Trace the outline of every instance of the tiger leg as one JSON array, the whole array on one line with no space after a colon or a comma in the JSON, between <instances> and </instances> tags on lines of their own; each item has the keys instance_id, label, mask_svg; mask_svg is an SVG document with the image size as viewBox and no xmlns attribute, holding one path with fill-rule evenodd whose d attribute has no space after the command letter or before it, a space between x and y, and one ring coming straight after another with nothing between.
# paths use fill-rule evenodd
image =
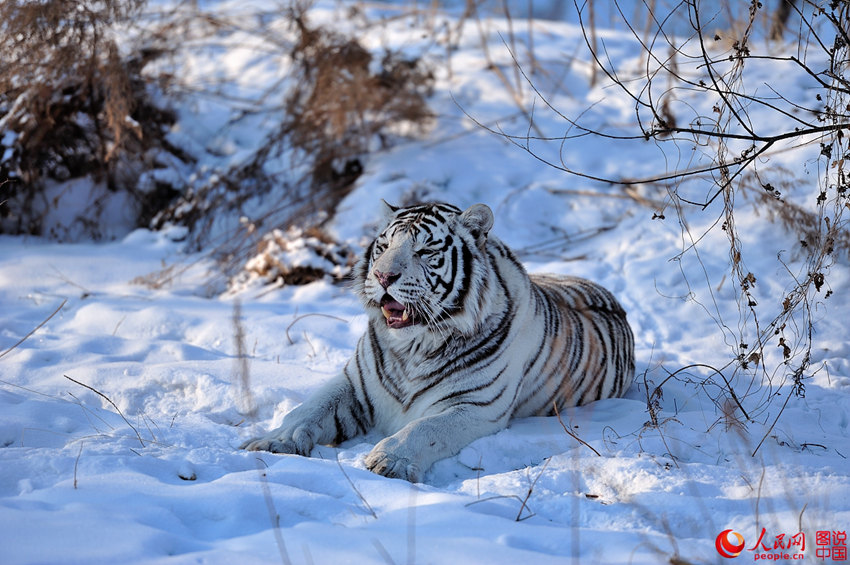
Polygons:
<instances>
[{"instance_id":1,"label":"tiger leg","mask_svg":"<svg viewBox=\"0 0 850 565\"><path fill-rule=\"evenodd\" d=\"M362 411L350 381L341 374L322 387L302 404L286 415L281 426L265 435L247 441L239 447L252 451L266 451L309 456L315 444L336 444L366 431L366 425L361 415Z\"/></svg>"},{"instance_id":2,"label":"tiger leg","mask_svg":"<svg viewBox=\"0 0 850 565\"><path fill-rule=\"evenodd\" d=\"M366 467L376 473L387 477L404 479L413 482L420 482L423 472L428 470L434 462L456 454L473 440L495 432L505 427L506 422L500 421L481 420L472 416L463 406L454 406L441 413L420 418L409 423L396 433L380 441L365 458Z\"/></svg>"}]
</instances>

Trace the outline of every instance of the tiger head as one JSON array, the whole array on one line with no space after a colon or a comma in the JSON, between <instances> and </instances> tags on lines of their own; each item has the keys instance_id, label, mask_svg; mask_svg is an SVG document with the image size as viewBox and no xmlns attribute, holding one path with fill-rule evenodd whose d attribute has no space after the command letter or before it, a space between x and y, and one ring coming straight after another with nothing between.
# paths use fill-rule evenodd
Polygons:
<instances>
[{"instance_id":1,"label":"tiger head","mask_svg":"<svg viewBox=\"0 0 850 565\"><path fill-rule=\"evenodd\" d=\"M356 286L372 322L386 328L390 335L406 341L428 333L444 336L460 333L467 335L476 330L482 307L487 301L481 299L489 285L486 275L489 264L484 258L487 235L493 224L493 214L486 205L477 204L464 211L448 204L434 203L398 208L384 202L384 227L366 250L355 271Z\"/></svg>"}]
</instances>

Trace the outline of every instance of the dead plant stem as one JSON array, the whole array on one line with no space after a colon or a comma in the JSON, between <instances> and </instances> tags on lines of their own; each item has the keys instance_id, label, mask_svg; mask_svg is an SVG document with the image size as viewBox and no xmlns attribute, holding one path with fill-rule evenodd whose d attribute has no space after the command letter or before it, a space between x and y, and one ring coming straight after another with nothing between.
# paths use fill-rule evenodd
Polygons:
<instances>
[{"instance_id":1,"label":"dead plant stem","mask_svg":"<svg viewBox=\"0 0 850 565\"><path fill-rule=\"evenodd\" d=\"M32 330L16 343L0 354L0 358L2 358L20 345L30 337L48 322L64 307L67 302L67 299L64 299L60 305L45 319L40 323Z\"/></svg>"},{"instance_id":2,"label":"dead plant stem","mask_svg":"<svg viewBox=\"0 0 850 565\"><path fill-rule=\"evenodd\" d=\"M583 440L568 428L563 421L559 412L556 402L553 402L553 407L558 420L565 432L571 437L594 452L597 456L601 457L601 454L594 448L589 444Z\"/></svg>"},{"instance_id":3,"label":"dead plant stem","mask_svg":"<svg viewBox=\"0 0 850 565\"><path fill-rule=\"evenodd\" d=\"M76 380L66 375L62 375L67 379L93 392L105 400L114 407L117 412L125 422L135 433L142 447L146 447L145 443L137 428L132 425L113 401L104 394L89 385Z\"/></svg>"}]
</instances>

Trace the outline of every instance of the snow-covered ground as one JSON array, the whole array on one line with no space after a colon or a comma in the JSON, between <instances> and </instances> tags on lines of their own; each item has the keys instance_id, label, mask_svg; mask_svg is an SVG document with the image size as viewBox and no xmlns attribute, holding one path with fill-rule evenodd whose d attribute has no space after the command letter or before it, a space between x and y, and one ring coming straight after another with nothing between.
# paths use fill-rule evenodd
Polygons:
<instances>
[{"instance_id":1,"label":"snow-covered ground","mask_svg":"<svg viewBox=\"0 0 850 565\"><path fill-rule=\"evenodd\" d=\"M31 238L0 236L0 563L617 563L718 562L717 535L730 528L744 537L746 548L737 560L800 555L811 564L850 527L850 348L848 329L850 271L842 258L827 275L827 289L812 298L815 340L803 397L792 396L781 372L758 373L766 381L748 387L749 374L714 373L734 355L743 322L729 278L729 248L723 230L712 229L693 250L689 244L716 223L718 210L689 214L685 228L671 208L654 220L657 209L624 197L621 189L564 175L477 126L466 116L521 136L529 129L513 95L486 63L480 31L487 33L490 56L512 80L511 57L497 32L528 41L527 21L468 20L449 67L428 33L457 26L449 14L444 29L425 16L389 18L363 38L369 48L403 48L433 58L437 80L431 106L438 116L428 135L371 156L355 190L343 202L331 230L350 245L360 246L378 219L379 197L396 203L416 195L464 206L483 201L496 211L494 233L513 246L531 271L554 271L592 278L613 290L626 308L636 336L637 379L625 398L600 402L553 417L514 421L508 430L475 441L457 455L439 462L415 485L370 474L361 461L380 437L360 437L337 448L318 447L310 458L239 451L241 441L280 423L283 415L344 366L367 322L350 290L329 280L272 290L251 284L224 295L207 288L210 259L185 252L184 231L134 231L115 243L58 244ZM590 88L588 59L577 25L538 19L532 26L538 68L560 77L545 93L562 112L594 123L613 127L633 122L633 106L602 80ZM182 98L173 140L197 156L207 175L262 141L262 120L230 121L224 99ZM744 200L735 215L758 302L778 309L800 259L798 237ZM244 94L280 79L281 70L245 30L220 37L206 50L190 42L174 56L186 82L216 76ZM538 147L541 153L561 150L565 162L597 175L652 176L672 165L655 143L614 146L603 139L588 137ZM801 198L816 192L816 167L804 148L771 157L795 176ZM608 56L626 66L640 56L628 34L603 30ZM544 132L563 134L568 126L537 101L535 121ZM751 421L733 404L723 378L731 378ZM331 5L315 10L316 21L344 20ZM667 195L648 186L637 189L644 199L663 201ZM647 394L663 383L663 394L648 412ZM244 2L221 6L231 14L254 9ZM531 109L532 91L525 83L517 94ZM822 531L837 533L826 546L816 544ZM775 368L781 350L767 359ZM564 424L587 445L565 433Z\"/></svg>"}]
</instances>

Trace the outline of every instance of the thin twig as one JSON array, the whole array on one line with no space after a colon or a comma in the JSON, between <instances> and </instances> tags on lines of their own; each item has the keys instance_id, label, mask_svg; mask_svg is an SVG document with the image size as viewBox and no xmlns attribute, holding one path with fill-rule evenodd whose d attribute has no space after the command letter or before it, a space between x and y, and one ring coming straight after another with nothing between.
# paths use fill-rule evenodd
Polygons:
<instances>
[{"instance_id":1,"label":"thin twig","mask_svg":"<svg viewBox=\"0 0 850 565\"><path fill-rule=\"evenodd\" d=\"M705 368L711 370L722 378L733 400L748 421L753 421L745 409L735 393L733 388L725 376L722 371L710 365L702 363L694 363L683 367L682 367L671 373L668 371L668 376L655 388L657 389L664 385L669 380L678 374L689 369L696 368Z\"/></svg>"},{"instance_id":2,"label":"thin twig","mask_svg":"<svg viewBox=\"0 0 850 565\"><path fill-rule=\"evenodd\" d=\"M41 328L61 310L67 302L67 299L64 299L57 309L19 341L3 352L0 356L2 358L21 344L25 341Z\"/></svg>"},{"instance_id":3,"label":"thin twig","mask_svg":"<svg viewBox=\"0 0 850 565\"><path fill-rule=\"evenodd\" d=\"M360 491L355 485L352 480L346 472L344 468L339 459L338 453L336 456L336 461L338 465L340 470L347 481L364 505L371 515L376 519L378 518L377 514L368 502Z\"/></svg>"},{"instance_id":4,"label":"thin twig","mask_svg":"<svg viewBox=\"0 0 850 565\"><path fill-rule=\"evenodd\" d=\"M232 320L236 353L233 371L234 396L239 412L248 418L254 418L257 413L257 408L250 385L250 364L245 345L245 333L241 318L242 312L240 299L236 299L233 304Z\"/></svg>"},{"instance_id":5,"label":"thin twig","mask_svg":"<svg viewBox=\"0 0 850 565\"><path fill-rule=\"evenodd\" d=\"M667 206L664 202L643 197L637 193L635 187L630 185L622 185L622 193L610 193L593 190L554 188L545 189L551 194L581 196L585 196L597 198L629 199L647 207L659 209Z\"/></svg>"},{"instance_id":6,"label":"thin twig","mask_svg":"<svg viewBox=\"0 0 850 565\"><path fill-rule=\"evenodd\" d=\"M67 379L93 392L101 397L114 407L117 412L127 424L135 433L143 448L145 447L145 443L137 429L132 425L113 401L101 392L86 384L76 380L66 375L62 375Z\"/></svg>"},{"instance_id":7,"label":"thin twig","mask_svg":"<svg viewBox=\"0 0 850 565\"><path fill-rule=\"evenodd\" d=\"M395 561L394 561L389 553L383 545L377 538L373 538L372 541L373 545L377 551L388 565L395 565Z\"/></svg>"},{"instance_id":8,"label":"thin twig","mask_svg":"<svg viewBox=\"0 0 850 565\"><path fill-rule=\"evenodd\" d=\"M527 508L527 503L538 481L546 469L552 458L548 458L535 478L529 486L525 497L522 501L520 509L515 519L516 522L522 521L532 517L535 515L529 508L529 515L524 517L522 515L523 510Z\"/></svg>"},{"instance_id":9,"label":"thin twig","mask_svg":"<svg viewBox=\"0 0 850 565\"><path fill-rule=\"evenodd\" d=\"M798 518L798 531L801 532L803 531L802 524L803 515L807 507L808 503L809 502L806 502L801 510L799 515Z\"/></svg>"},{"instance_id":10,"label":"thin twig","mask_svg":"<svg viewBox=\"0 0 850 565\"><path fill-rule=\"evenodd\" d=\"M259 476L264 498L266 504L276 543L279 551L281 562L284 565L291 565L291 561L288 555L280 527L280 516L277 512L274 503L265 470L268 467L263 460L257 457L256 462L257 471Z\"/></svg>"},{"instance_id":11,"label":"thin twig","mask_svg":"<svg viewBox=\"0 0 850 565\"><path fill-rule=\"evenodd\" d=\"M76 491L78 487L77 475L79 460L80 460L84 444L84 442L81 442L79 451L77 456L75 460L73 478L73 486Z\"/></svg>"},{"instance_id":12,"label":"thin twig","mask_svg":"<svg viewBox=\"0 0 850 565\"><path fill-rule=\"evenodd\" d=\"M784 411L790 399L793 395L791 391L788 391L785 401L782 406L773 422L751 455L753 457L754 457L762 445L765 440L771 433L778 420Z\"/></svg>"},{"instance_id":13,"label":"thin twig","mask_svg":"<svg viewBox=\"0 0 850 565\"><path fill-rule=\"evenodd\" d=\"M469 507L481 503L488 502L493 500L504 499L514 499L522 504L524 500L517 495L494 495L484 498L479 498L475 500L465 504L465 507Z\"/></svg>"},{"instance_id":14,"label":"thin twig","mask_svg":"<svg viewBox=\"0 0 850 565\"><path fill-rule=\"evenodd\" d=\"M328 318L336 320L344 323L348 323L348 321L342 318L335 316L327 314L319 313L309 313L298 316L289 324L285 330L285 334L288 340L290 345L295 345L289 334L289 330L293 327L294 324L307 317L314 316L319 316Z\"/></svg>"},{"instance_id":15,"label":"thin twig","mask_svg":"<svg viewBox=\"0 0 850 565\"><path fill-rule=\"evenodd\" d=\"M760 506L762 490L763 485L765 476L766 470L764 466L762 466L762 469L758 487L757 496L755 506L755 516L756 528L758 531L760 516Z\"/></svg>"},{"instance_id":16,"label":"thin twig","mask_svg":"<svg viewBox=\"0 0 850 565\"><path fill-rule=\"evenodd\" d=\"M594 448L575 434L566 426L561 417L557 406L557 402L553 402L554 410L558 420L565 432L570 436L583 445L587 447L592 451L598 456L601 457L601 454Z\"/></svg>"}]
</instances>

